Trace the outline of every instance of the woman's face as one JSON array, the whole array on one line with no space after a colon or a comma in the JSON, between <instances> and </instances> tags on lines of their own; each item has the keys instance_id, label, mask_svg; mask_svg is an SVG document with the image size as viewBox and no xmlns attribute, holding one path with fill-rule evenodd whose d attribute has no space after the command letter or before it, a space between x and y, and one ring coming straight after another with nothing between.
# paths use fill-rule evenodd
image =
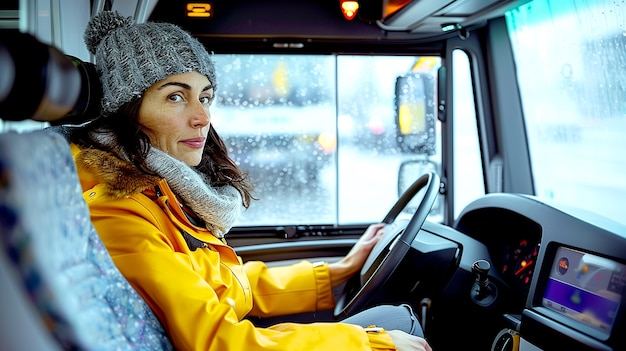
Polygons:
<instances>
[{"instance_id":1,"label":"woman's face","mask_svg":"<svg viewBox=\"0 0 626 351\"><path fill-rule=\"evenodd\" d=\"M210 115L209 108L213 98L213 86L206 76L194 71L170 76L165 79L154 84L145 91L139 111L139 117L138 121L142 129L149 137L152 145L190 166L195 166L200 163L210 124Z\"/></svg>"}]
</instances>

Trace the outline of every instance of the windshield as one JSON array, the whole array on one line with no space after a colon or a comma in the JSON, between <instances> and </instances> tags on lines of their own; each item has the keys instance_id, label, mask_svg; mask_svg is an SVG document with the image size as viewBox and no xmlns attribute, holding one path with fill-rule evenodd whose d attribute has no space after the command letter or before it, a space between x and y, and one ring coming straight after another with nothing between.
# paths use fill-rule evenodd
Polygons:
<instances>
[{"instance_id":1,"label":"windshield","mask_svg":"<svg viewBox=\"0 0 626 351\"><path fill-rule=\"evenodd\" d=\"M593 1L536 0L508 13L506 17L514 51L534 177L535 193L540 197L599 213L622 223L626 223L623 204L626 197L626 89L626 18L623 5L611 0Z\"/></svg>"},{"instance_id":2,"label":"windshield","mask_svg":"<svg viewBox=\"0 0 626 351\"><path fill-rule=\"evenodd\" d=\"M434 57L396 56L272 55L216 55L215 59L218 75L218 90L212 112L212 123L225 141L232 156L256 186L255 195L259 200L254 202L237 225L326 224L353 224L381 221L398 196L398 171L403 161L416 159L424 161L425 167L435 167L427 161L440 160L438 129L435 125L434 110L434 84L426 92L413 89L413 97L418 97L419 104L409 101L403 106L420 110L432 109L421 124L414 123L402 131L396 120L396 91L399 78L423 74L419 78L430 77L433 83L440 60ZM408 147L402 136L428 135L429 147L417 149ZM413 182L419 177L424 169L415 169ZM424 103L425 99L433 100L428 104Z\"/></svg>"}]
</instances>

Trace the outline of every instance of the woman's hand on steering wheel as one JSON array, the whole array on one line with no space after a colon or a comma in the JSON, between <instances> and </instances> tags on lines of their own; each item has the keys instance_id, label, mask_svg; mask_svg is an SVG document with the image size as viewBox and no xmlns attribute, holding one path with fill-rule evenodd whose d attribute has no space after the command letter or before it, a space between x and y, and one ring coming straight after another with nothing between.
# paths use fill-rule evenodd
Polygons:
<instances>
[{"instance_id":1,"label":"woman's hand on steering wheel","mask_svg":"<svg viewBox=\"0 0 626 351\"><path fill-rule=\"evenodd\" d=\"M336 318L345 318L365 308L369 302L381 289L393 274L410 248L434 204L440 189L440 179L436 172L432 171L419 177L400 197L392 207L382 221L385 225L385 231L389 233L381 241L382 235L372 233L365 234L346 257L355 259L359 264L353 263L345 267L346 262L342 261L332 268L336 271L335 277L331 277L334 286L346 281L343 292L337 296L334 313ZM419 193L421 189L424 189L422 198L410 220L397 220L399 215L411 200ZM359 279L350 279L350 272L355 273L361 267ZM381 228L371 230L377 233Z\"/></svg>"},{"instance_id":2,"label":"woman's hand on steering wheel","mask_svg":"<svg viewBox=\"0 0 626 351\"><path fill-rule=\"evenodd\" d=\"M371 224L362 235L349 252L344 258L337 262L329 263L329 268L333 288L340 285L360 270L374 247L384 234L383 228L385 224L383 222L378 224Z\"/></svg>"}]
</instances>

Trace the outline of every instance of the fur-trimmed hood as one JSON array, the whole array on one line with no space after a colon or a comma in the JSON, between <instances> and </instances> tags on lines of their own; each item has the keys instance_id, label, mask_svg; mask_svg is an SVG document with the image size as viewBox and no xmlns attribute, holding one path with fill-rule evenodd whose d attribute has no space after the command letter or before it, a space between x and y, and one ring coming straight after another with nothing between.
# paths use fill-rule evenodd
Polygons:
<instances>
[{"instance_id":1,"label":"fur-trimmed hood","mask_svg":"<svg viewBox=\"0 0 626 351\"><path fill-rule=\"evenodd\" d=\"M147 174L128 162L108 152L93 148L78 149L76 146L73 151L77 169L81 174L88 174L92 182L103 184L107 196L117 199L132 195L153 187L160 181L161 177L154 175Z\"/></svg>"},{"instance_id":2,"label":"fur-trimmed hood","mask_svg":"<svg viewBox=\"0 0 626 351\"><path fill-rule=\"evenodd\" d=\"M154 147L150 147L146 159L146 167L156 175L145 172L129 162L121 158L113 152L108 152L93 148L85 148L81 150L77 145L71 145L80 178L81 185L85 191L99 184L106 197L117 199L136 194L152 188L164 179L179 201L190 208L199 217L204 221L207 229L216 237L221 238L229 231L233 224L239 217L243 209L242 197L238 190L230 185L215 187L211 186L206 177L181 161ZM115 145L114 140L109 140L111 144Z\"/></svg>"}]
</instances>

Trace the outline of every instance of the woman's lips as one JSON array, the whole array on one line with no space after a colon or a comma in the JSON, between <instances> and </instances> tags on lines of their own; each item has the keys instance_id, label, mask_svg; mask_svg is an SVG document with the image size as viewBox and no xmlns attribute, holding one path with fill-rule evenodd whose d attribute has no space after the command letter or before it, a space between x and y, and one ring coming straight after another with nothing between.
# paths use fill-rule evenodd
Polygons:
<instances>
[{"instance_id":1,"label":"woman's lips","mask_svg":"<svg viewBox=\"0 0 626 351\"><path fill-rule=\"evenodd\" d=\"M200 137L198 138L188 139L180 141L182 142L182 143L192 148L203 148L206 139L204 137Z\"/></svg>"}]
</instances>

